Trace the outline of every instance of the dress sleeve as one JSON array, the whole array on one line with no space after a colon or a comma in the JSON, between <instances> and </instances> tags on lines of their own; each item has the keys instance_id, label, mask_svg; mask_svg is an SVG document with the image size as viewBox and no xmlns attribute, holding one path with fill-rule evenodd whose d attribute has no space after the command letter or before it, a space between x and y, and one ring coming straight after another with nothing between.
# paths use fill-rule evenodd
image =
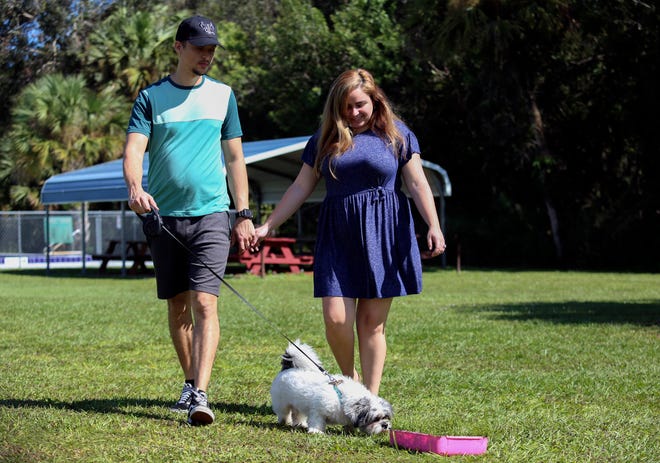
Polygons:
<instances>
[{"instance_id":1,"label":"dress sleeve","mask_svg":"<svg viewBox=\"0 0 660 463\"><path fill-rule=\"evenodd\" d=\"M401 147L400 154L399 158L402 165L408 162L411 158L414 153L421 154L418 140L414 133L403 123L399 123L398 127L403 138L405 142L405 146Z\"/></svg>"},{"instance_id":2,"label":"dress sleeve","mask_svg":"<svg viewBox=\"0 0 660 463\"><path fill-rule=\"evenodd\" d=\"M319 135L319 131L310 138L305 147L302 154L302 161L312 167L314 166L315 160L317 153L317 144Z\"/></svg>"}]
</instances>

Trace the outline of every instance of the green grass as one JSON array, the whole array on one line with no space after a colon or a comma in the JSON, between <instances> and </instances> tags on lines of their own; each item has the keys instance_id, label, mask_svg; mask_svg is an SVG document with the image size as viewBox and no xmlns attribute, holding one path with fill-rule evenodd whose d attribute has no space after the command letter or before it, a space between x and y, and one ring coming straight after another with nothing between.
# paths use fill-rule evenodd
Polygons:
<instances>
[{"instance_id":1,"label":"green grass","mask_svg":"<svg viewBox=\"0 0 660 463\"><path fill-rule=\"evenodd\" d=\"M451 457L451 462L660 462L660 275L559 272L462 271L426 271L424 294L396 299L388 323L389 351L381 394L394 405L396 428L442 435L486 435L490 441L485 456ZM270 408L269 388L287 342L224 287L220 305L222 337L209 393L217 420L212 427L187 428L184 417L166 410L180 392L181 377L167 331L165 304L155 298L154 278L99 278L60 273L45 277L40 272L0 273L0 462L269 462L415 462L443 458L432 454L418 454L389 447L387 436L346 435L336 427L323 437L280 428ZM312 297L311 275L230 276L227 280L286 334L314 345L329 371L337 372L324 338L320 302Z\"/></svg>"}]
</instances>

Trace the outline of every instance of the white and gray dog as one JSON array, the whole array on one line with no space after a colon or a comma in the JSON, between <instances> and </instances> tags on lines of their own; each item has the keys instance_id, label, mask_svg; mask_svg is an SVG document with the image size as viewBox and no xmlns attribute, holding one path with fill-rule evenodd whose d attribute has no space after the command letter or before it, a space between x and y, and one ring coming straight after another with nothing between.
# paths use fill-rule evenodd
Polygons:
<instances>
[{"instance_id":1,"label":"white and gray dog","mask_svg":"<svg viewBox=\"0 0 660 463\"><path fill-rule=\"evenodd\" d=\"M279 423L290 426L306 428L309 433L324 433L326 425L335 424L342 425L350 429L357 428L370 436L391 429L392 407L387 401L371 393L361 384L346 376L331 376L321 371L322 367L317 355L311 347L296 340L295 343L309 358L290 343L282 358L282 369L272 383L271 390L272 408L277 415Z\"/></svg>"}]
</instances>

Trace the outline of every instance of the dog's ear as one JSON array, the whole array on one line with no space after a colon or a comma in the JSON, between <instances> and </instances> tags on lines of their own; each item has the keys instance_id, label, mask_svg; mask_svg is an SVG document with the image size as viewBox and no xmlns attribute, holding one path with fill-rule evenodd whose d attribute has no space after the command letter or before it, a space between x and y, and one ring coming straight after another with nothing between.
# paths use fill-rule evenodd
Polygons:
<instances>
[{"instance_id":1,"label":"dog's ear","mask_svg":"<svg viewBox=\"0 0 660 463\"><path fill-rule=\"evenodd\" d=\"M294 365L292 357L286 353L281 356L281 359L282 371L285 370L289 369L294 368Z\"/></svg>"},{"instance_id":2,"label":"dog's ear","mask_svg":"<svg viewBox=\"0 0 660 463\"><path fill-rule=\"evenodd\" d=\"M388 415L388 418L392 419L393 415L393 409L390 403L386 400L382 398L379 398L381 406L382 406L383 410L387 411Z\"/></svg>"},{"instance_id":3,"label":"dog's ear","mask_svg":"<svg viewBox=\"0 0 660 463\"><path fill-rule=\"evenodd\" d=\"M347 411L347 416L353 424L357 427L367 422L369 415L371 411L371 403L368 397L363 397L351 405Z\"/></svg>"}]
</instances>

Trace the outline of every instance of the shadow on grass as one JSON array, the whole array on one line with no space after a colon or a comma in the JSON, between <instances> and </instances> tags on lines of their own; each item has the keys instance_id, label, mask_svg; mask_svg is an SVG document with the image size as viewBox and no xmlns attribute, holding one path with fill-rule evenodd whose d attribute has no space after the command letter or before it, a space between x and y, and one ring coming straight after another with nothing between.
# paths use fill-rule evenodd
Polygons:
<instances>
[{"instance_id":1,"label":"shadow on grass","mask_svg":"<svg viewBox=\"0 0 660 463\"><path fill-rule=\"evenodd\" d=\"M68 402L46 399L39 400L23 399L0 399L0 407L9 408L57 409L102 414L114 414L146 418L161 421L170 421L185 424L185 414L168 411L172 403L159 400L123 398L112 398L108 399L92 399ZM295 428L277 423L276 418L271 408L267 403L257 406L244 404L219 403L210 404L214 411L225 414L240 415L232 418L235 423L260 428L276 429L286 432L293 432L308 433L305 429ZM329 425L326 429L326 435L350 435L365 436L356 429L350 429L337 425ZM254 417L273 417L274 421L266 423Z\"/></svg>"},{"instance_id":2,"label":"shadow on grass","mask_svg":"<svg viewBox=\"0 0 660 463\"><path fill-rule=\"evenodd\" d=\"M270 405L266 404L259 406L253 406L242 404L212 403L212 408L226 414L232 414L237 415L232 418L233 423L259 428L279 430L286 432L307 433L306 428L288 426L277 422L277 418ZM326 429L325 433L329 435L360 435L359 431L355 429L351 429L338 425L329 425ZM260 421L256 416L272 418L272 421L268 422Z\"/></svg>"},{"instance_id":3,"label":"shadow on grass","mask_svg":"<svg viewBox=\"0 0 660 463\"><path fill-rule=\"evenodd\" d=\"M41 400L21 399L6 399L0 400L0 407L9 408L23 408L72 410L78 412L89 412L103 414L117 414L148 418L156 420L164 420L169 415L172 421L180 421L175 416L182 416L168 410L172 403L159 400L124 398L111 398L107 399L92 399L68 402L46 399ZM244 404L213 403L212 407L223 413L238 413L246 415L257 415L268 416L272 415L272 411L267 405L255 406Z\"/></svg>"},{"instance_id":4,"label":"shadow on grass","mask_svg":"<svg viewBox=\"0 0 660 463\"><path fill-rule=\"evenodd\" d=\"M524 303L512 305L497 305L475 309L479 311L493 313L495 319L511 321L528 321L533 320L561 324L633 324L643 326L660 326L660 301L639 302L633 303L568 301L557 303Z\"/></svg>"}]
</instances>

